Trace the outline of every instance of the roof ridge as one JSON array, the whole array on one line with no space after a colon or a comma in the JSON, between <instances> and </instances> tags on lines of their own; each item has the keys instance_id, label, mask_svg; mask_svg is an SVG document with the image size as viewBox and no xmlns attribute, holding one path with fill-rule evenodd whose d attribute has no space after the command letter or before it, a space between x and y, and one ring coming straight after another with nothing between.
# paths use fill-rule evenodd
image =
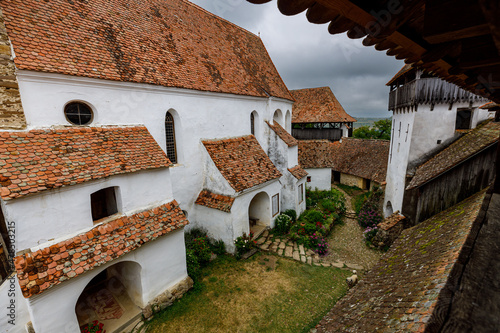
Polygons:
<instances>
[{"instance_id":1,"label":"roof ridge","mask_svg":"<svg viewBox=\"0 0 500 333\"><path fill-rule=\"evenodd\" d=\"M250 31L240 26L239 26L232 22L207 10L200 6L188 0L180 0L187 4L197 8L197 9L202 11L210 15L227 23L239 29L248 33L261 40L261 38L257 35Z\"/></svg>"}]
</instances>

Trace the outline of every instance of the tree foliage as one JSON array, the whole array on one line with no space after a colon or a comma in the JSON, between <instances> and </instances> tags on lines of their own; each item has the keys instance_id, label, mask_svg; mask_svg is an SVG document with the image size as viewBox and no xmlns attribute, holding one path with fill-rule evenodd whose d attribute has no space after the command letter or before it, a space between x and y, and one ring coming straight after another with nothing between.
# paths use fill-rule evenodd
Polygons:
<instances>
[{"instance_id":1,"label":"tree foliage","mask_svg":"<svg viewBox=\"0 0 500 333\"><path fill-rule=\"evenodd\" d=\"M390 140L391 136L391 118L386 118L388 119L383 119L376 121L372 127L367 126L363 126L353 131L353 137L357 138L366 139L377 139Z\"/></svg>"}]
</instances>

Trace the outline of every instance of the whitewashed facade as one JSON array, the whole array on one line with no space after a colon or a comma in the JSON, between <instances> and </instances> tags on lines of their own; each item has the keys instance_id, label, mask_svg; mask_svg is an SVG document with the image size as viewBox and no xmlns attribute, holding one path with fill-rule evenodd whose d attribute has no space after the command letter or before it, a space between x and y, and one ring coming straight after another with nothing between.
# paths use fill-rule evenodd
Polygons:
<instances>
[{"instance_id":1,"label":"whitewashed facade","mask_svg":"<svg viewBox=\"0 0 500 333\"><path fill-rule=\"evenodd\" d=\"M413 69L400 77L395 77L392 81L390 108L393 112L391 140L387 171L384 213L386 217L397 211L402 211L403 198L407 182L407 177L411 177L416 168L460 136L461 132L456 128L458 113L463 110L470 111L469 129L475 128L477 124L493 116L488 111L478 108L488 101L475 95L464 91L452 84L437 78L428 77L424 78L422 71ZM413 88L420 85L429 87L425 92L429 95L421 96L402 96L397 94L405 89ZM409 79L404 76L413 73L413 77ZM451 93L451 97L444 95L443 91ZM430 102L434 98L435 102Z\"/></svg>"}]
</instances>

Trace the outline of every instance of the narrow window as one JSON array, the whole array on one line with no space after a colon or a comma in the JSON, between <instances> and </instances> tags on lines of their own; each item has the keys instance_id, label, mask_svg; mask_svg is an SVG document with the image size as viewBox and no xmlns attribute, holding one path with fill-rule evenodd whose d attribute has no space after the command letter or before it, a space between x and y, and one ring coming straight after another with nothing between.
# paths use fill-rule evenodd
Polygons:
<instances>
[{"instance_id":1,"label":"narrow window","mask_svg":"<svg viewBox=\"0 0 500 333\"><path fill-rule=\"evenodd\" d=\"M278 214L279 212L279 194L277 194L272 197L272 216L274 216Z\"/></svg>"},{"instance_id":2,"label":"narrow window","mask_svg":"<svg viewBox=\"0 0 500 333\"><path fill-rule=\"evenodd\" d=\"M76 125L87 125L91 123L93 115L91 108L87 105L83 103L79 102L71 102L65 106L64 111L66 118L71 124Z\"/></svg>"},{"instance_id":3,"label":"narrow window","mask_svg":"<svg viewBox=\"0 0 500 333\"><path fill-rule=\"evenodd\" d=\"M298 187L298 195L299 203L303 203L302 202L304 198L303 188L303 184L300 184Z\"/></svg>"},{"instance_id":4,"label":"narrow window","mask_svg":"<svg viewBox=\"0 0 500 333\"><path fill-rule=\"evenodd\" d=\"M457 111L456 124L456 128L457 130L464 129L470 129L471 127L471 118L472 114L471 110L459 110Z\"/></svg>"},{"instance_id":5,"label":"narrow window","mask_svg":"<svg viewBox=\"0 0 500 333\"><path fill-rule=\"evenodd\" d=\"M177 163L176 147L175 136L175 129L173 116L169 113L167 113L165 119L166 144L166 152L168 157L173 164Z\"/></svg>"},{"instance_id":6,"label":"narrow window","mask_svg":"<svg viewBox=\"0 0 500 333\"><path fill-rule=\"evenodd\" d=\"M253 113L252 112L250 116L251 128L251 134L254 135L255 135L255 117Z\"/></svg>"},{"instance_id":7,"label":"narrow window","mask_svg":"<svg viewBox=\"0 0 500 333\"><path fill-rule=\"evenodd\" d=\"M112 215L118 213L117 203L116 198L115 187L110 187L98 191L91 194L91 206L93 222L101 219Z\"/></svg>"}]
</instances>

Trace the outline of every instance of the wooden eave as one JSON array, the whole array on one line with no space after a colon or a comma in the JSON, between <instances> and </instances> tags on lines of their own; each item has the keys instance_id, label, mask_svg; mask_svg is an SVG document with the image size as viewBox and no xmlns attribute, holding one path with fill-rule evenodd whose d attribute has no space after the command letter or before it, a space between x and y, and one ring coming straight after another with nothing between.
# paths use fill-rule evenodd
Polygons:
<instances>
[{"instance_id":1,"label":"wooden eave","mask_svg":"<svg viewBox=\"0 0 500 333\"><path fill-rule=\"evenodd\" d=\"M329 23L328 30L332 35L346 32L349 38L364 38L363 42L364 46L372 46L410 64L414 64L464 89L500 103L500 22L496 18L500 17L500 2L493 0L420 0L406 1L402 4L389 0L277 0L279 11L286 15L295 15L305 11L307 19L312 23ZM266 3L272 0L246 0L252 3ZM379 13L389 13L390 19L385 16Z\"/></svg>"}]
</instances>

